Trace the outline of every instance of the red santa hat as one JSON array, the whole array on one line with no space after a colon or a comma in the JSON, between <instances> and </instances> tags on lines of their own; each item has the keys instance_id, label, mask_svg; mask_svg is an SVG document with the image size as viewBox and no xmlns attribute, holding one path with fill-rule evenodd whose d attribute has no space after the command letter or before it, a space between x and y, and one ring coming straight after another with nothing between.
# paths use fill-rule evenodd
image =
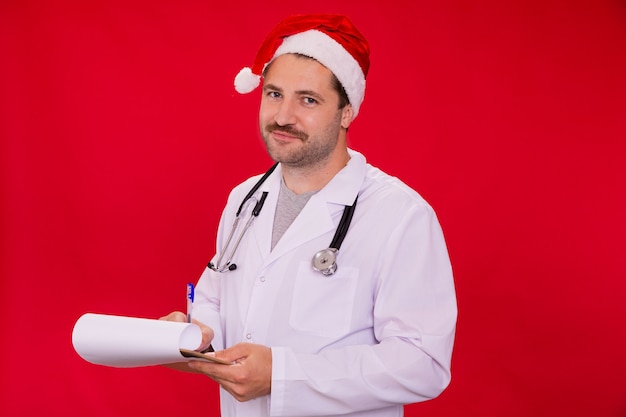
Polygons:
<instances>
[{"instance_id":1,"label":"red santa hat","mask_svg":"<svg viewBox=\"0 0 626 417\"><path fill-rule=\"evenodd\" d=\"M341 83L345 90L356 117L364 97L365 89L365 81L369 68L369 46L366 40L353 24L346 16L322 14L290 16L278 24L270 33L259 48L252 67L243 68L235 78L235 90L242 94L249 93L259 86L262 73L265 67L276 58L281 55L289 53L296 53L308 56L315 59L331 71Z\"/></svg>"}]
</instances>

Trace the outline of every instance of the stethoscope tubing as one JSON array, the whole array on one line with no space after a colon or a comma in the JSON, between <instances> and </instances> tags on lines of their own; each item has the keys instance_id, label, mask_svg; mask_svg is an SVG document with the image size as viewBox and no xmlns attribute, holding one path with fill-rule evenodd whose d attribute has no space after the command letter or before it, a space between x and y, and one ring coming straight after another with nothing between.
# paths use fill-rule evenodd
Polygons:
<instances>
[{"instance_id":1,"label":"stethoscope tubing","mask_svg":"<svg viewBox=\"0 0 626 417\"><path fill-rule=\"evenodd\" d=\"M232 262L235 253L240 244L243 237L254 220L260 213L269 192L264 191L258 200L253 196L260 187L276 168L279 163L275 163L259 180L246 195L237 210L233 226L225 244L224 249L215 264L209 261L208 267L217 272L234 271L238 266ZM351 206L345 206L340 221L330 245L328 249L324 249L316 253L313 258L312 267L326 276L333 275L337 269L336 256L347 234L348 229L352 220L358 199L358 194ZM226 262L222 264L223 258L228 249L238 227L240 220L240 215L249 202L256 202L256 203L249 218L235 241L232 249L228 255Z\"/></svg>"}]
</instances>

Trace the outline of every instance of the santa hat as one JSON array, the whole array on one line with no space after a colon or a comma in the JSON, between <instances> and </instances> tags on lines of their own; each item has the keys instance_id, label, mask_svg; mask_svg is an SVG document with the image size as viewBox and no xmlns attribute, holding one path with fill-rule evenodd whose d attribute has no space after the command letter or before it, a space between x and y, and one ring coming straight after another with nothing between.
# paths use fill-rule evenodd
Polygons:
<instances>
[{"instance_id":1,"label":"santa hat","mask_svg":"<svg viewBox=\"0 0 626 417\"><path fill-rule=\"evenodd\" d=\"M365 89L365 81L369 68L369 45L362 35L347 17L339 15L315 14L313 15L297 15L286 18L273 29L264 41L257 53L252 67L243 68L235 78L235 90L242 94L249 93L259 86L262 73L265 67L276 58L281 55L289 53L296 53L308 56L315 59L331 71L341 83L345 90L356 117L364 97Z\"/></svg>"}]
</instances>

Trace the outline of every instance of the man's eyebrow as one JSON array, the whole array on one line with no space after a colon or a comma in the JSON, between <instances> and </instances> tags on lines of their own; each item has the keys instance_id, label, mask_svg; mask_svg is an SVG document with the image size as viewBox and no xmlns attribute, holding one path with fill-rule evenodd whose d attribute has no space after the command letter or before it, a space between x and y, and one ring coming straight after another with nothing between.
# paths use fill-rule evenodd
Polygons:
<instances>
[{"instance_id":1,"label":"man's eyebrow","mask_svg":"<svg viewBox=\"0 0 626 417\"><path fill-rule=\"evenodd\" d=\"M301 96L311 97L315 99L320 102L325 102L325 100L322 95L312 90L300 90L295 93Z\"/></svg>"},{"instance_id":2,"label":"man's eyebrow","mask_svg":"<svg viewBox=\"0 0 626 417\"><path fill-rule=\"evenodd\" d=\"M320 102L324 102L326 101L323 96L316 92L312 90L299 90L295 93L300 96L311 97L315 99ZM263 91L275 91L283 94L283 89L273 84L269 83L263 85Z\"/></svg>"},{"instance_id":3,"label":"man's eyebrow","mask_svg":"<svg viewBox=\"0 0 626 417\"><path fill-rule=\"evenodd\" d=\"M275 85L271 84L264 84L263 86L263 90L271 90L275 91L282 92L282 89Z\"/></svg>"}]
</instances>

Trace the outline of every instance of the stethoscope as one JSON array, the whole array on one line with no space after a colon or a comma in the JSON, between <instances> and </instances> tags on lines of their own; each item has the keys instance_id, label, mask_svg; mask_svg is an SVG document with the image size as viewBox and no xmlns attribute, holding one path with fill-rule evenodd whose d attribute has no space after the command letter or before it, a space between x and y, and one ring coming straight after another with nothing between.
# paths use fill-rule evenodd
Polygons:
<instances>
[{"instance_id":1,"label":"stethoscope","mask_svg":"<svg viewBox=\"0 0 626 417\"><path fill-rule=\"evenodd\" d=\"M255 219L260 213L268 193L264 191L259 199L253 196L260 187L276 168L278 164L277 162L266 172L252 188L244 198L237 211L233 225L222 252L215 263L209 262L208 267L214 271L223 273L237 269L237 265L232 260L235 253L245 233ZM318 251L313 257L312 262L312 268L326 276L332 276L337 270L337 254L346 235L351 222L358 199L358 194L352 206L345 206L341 219L329 248ZM247 211L247 207L254 203L254 206L248 219L235 241L232 250L228 251L229 248L239 224L241 211ZM221 263L226 253L228 253L226 262Z\"/></svg>"}]
</instances>

